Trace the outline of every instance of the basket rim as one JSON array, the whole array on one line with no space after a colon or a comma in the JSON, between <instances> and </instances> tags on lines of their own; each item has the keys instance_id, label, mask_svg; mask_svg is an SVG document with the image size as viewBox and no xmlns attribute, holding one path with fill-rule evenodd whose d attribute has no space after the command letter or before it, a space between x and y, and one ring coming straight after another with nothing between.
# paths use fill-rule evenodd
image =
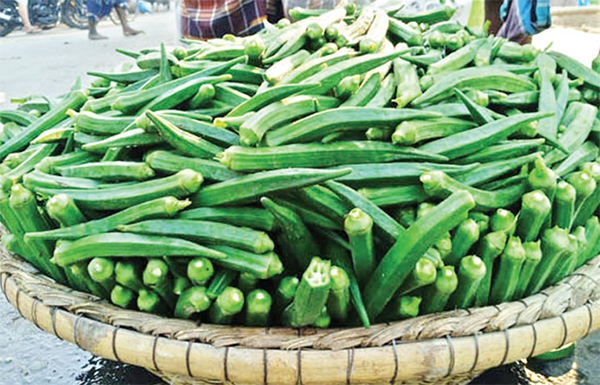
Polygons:
<instances>
[{"instance_id":1,"label":"basket rim","mask_svg":"<svg viewBox=\"0 0 600 385\"><path fill-rule=\"evenodd\" d=\"M499 305L440 313L392 323L374 325L370 328L327 329L257 328L202 324L118 308L87 293L82 293L53 282L17 256L9 254L3 247L0 251L0 287L9 302L27 319L43 330L72 343L97 356L146 368L160 375L237 383L317 383L321 384L387 382L414 380L469 379L487 369L543 353L579 339L600 328L600 303L593 302L600 296L600 256L596 257L560 283L528 298Z\"/></svg>"}]
</instances>

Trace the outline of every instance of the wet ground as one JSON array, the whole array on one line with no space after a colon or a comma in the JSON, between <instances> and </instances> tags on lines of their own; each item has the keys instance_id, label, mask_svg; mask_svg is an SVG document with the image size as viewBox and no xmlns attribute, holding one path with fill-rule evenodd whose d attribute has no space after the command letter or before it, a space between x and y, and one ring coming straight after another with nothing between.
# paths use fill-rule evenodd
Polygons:
<instances>
[{"instance_id":1,"label":"wet ground","mask_svg":"<svg viewBox=\"0 0 600 385\"><path fill-rule=\"evenodd\" d=\"M28 35L17 31L4 38L0 38L0 109L10 108L9 99L34 94L56 96L68 90L79 75L86 85L92 80L86 75L86 71L108 71L127 58L114 52L115 48L136 50L158 46L162 42L169 46L177 44L175 19L173 11L158 10L153 14L140 15L133 23L133 27L144 29L145 35L124 38L119 27L108 21L101 22L99 32L108 36L109 40L89 41L86 32L60 26L37 35ZM161 384L160 380L142 369L99 359L69 343L60 340L40 330L24 319L0 295L0 381L0 385L42 384L61 385L138 385ZM600 332L596 332L578 343L574 356L569 359L529 368L520 363L492 370L475 380L473 384L600 384ZM562 28L554 28L534 37L534 44L540 49L552 43L552 48L575 57L588 65L600 48L600 34L593 34Z\"/></svg>"}]
</instances>

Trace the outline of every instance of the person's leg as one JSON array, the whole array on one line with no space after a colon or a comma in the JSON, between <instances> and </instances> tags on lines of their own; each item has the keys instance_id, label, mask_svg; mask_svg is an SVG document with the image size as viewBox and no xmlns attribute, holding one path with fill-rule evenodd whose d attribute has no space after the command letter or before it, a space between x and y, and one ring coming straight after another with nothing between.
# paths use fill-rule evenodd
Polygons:
<instances>
[{"instance_id":1,"label":"person's leg","mask_svg":"<svg viewBox=\"0 0 600 385\"><path fill-rule=\"evenodd\" d=\"M98 22L97 18L93 16L89 16L91 17L88 17L88 26L89 24L88 38L91 40L100 40L107 39L107 37L99 34L97 30L97 26Z\"/></svg>"},{"instance_id":2,"label":"person's leg","mask_svg":"<svg viewBox=\"0 0 600 385\"><path fill-rule=\"evenodd\" d=\"M39 31L39 28L32 26L32 25L29 18L28 7L28 1L26 0L19 0L18 3L18 12L22 20L24 26L25 32L29 33L33 33Z\"/></svg>"},{"instance_id":3,"label":"person's leg","mask_svg":"<svg viewBox=\"0 0 600 385\"><path fill-rule=\"evenodd\" d=\"M141 30L137 30L132 28L129 24L128 20L127 19L127 11L124 7L123 4L116 4L115 9L121 22L123 33L126 36L133 36L138 34L142 32Z\"/></svg>"}]
</instances>

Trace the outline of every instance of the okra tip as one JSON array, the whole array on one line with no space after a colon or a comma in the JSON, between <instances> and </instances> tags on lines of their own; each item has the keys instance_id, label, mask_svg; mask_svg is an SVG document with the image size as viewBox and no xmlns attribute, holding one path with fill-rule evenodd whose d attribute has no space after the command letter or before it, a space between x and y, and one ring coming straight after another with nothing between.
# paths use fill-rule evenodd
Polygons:
<instances>
[{"instance_id":1,"label":"okra tip","mask_svg":"<svg viewBox=\"0 0 600 385\"><path fill-rule=\"evenodd\" d=\"M443 188L443 181L445 174L441 171L430 171L422 174L419 178L427 195L435 195L439 190Z\"/></svg>"},{"instance_id":2,"label":"okra tip","mask_svg":"<svg viewBox=\"0 0 600 385\"><path fill-rule=\"evenodd\" d=\"M199 173L190 169L185 169L177 173L179 178L180 184L183 188L186 191L190 194L196 193L199 189L204 180L202 175Z\"/></svg>"},{"instance_id":3,"label":"okra tip","mask_svg":"<svg viewBox=\"0 0 600 385\"><path fill-rule=\"evenodd\" d=\"M166 211L169 216L172 216L183 210L188 207L191 203L191 201L187 199L183 200L178 200L177 198L173 197L165 197L164 200Z\"/></svg>"},{"instance_id":4,"label":"okra tip","mask_svg":"<svg viewBox=\"0 0 600 385\"><path fill-rule=\"evenodd\" d=\"M283 272L284 268L283 264L280 259L278 255L272 252L270 254L269 252L270 258L270 260L268 265L267 278L271 278L272 277L280 274Z\"/></svg>"},{"instance_id":5,"label":"okra tip","mask_svg":"<svg viewBox=\"0 0 600 385\"><path fill-rule=\"evenodd\" d=\"M465 275L473 279L479 279L485 276L486 270L485 264L482 259L475 255L471 255L464 257L461 261L459 270L461 275Z\"/></svg>"},{"instance_id":6,"label":"okra tip","mask_svg":"<svg viewBox=\"0 0 600 385\"><path fill-rule=\"evenodd\" d=\"M373 220L369 215L359 208L353 208L348 214L345 219L344 223L344 227L345 231L349 234L360 234L365 233L370 231L373 225Z\"/></svg>"},{"instance_id":7,"label":"okra tip","mask_svg":"<svg viewBox=\"0 0 600 385\"><path fill-rule=\"evenodd\" d=\"M33 193L20 184L16 184L11 187L10 203L13 207L18 208L22 207L29 203L34 198Z\"/></svg>"}]
</instances>

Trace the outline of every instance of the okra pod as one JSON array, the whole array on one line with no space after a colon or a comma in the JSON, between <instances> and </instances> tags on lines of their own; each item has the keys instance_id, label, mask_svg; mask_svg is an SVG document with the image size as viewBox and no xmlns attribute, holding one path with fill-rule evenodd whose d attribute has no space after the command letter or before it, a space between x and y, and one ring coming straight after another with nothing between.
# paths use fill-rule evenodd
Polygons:
<instances>
[{"instance_id":1,"label":"okra pod","mask_svg":"<svg viewBox=\"0 0 600 385\"><path fill-rule=\"evenodd\" d=\"M204 285L213 277L214 273L214 268L212 263L209 259L204 257L196 258L189 261L186 271L187 276L193 284L199 286Z\"/></svg>"},{"instance_id":2,"label":"okra pod","mask_svg":"<svg viewBox=\"0 0 600 385\"><path fill-rule=\"evenodd\" d=\"M477 242L480 236L479 226L473 219L469 218L459 224L455 231L451 241L452 245L451 254L445 259L445 263L451 265L457 265L463 257L467 255L472 246Z\"/></svg>"},{"instance_id":3,"label":"okra pod","mask_svg":"<svg viewBox=\"0 0 600 385\"><path fill-rule=\"evenodd\" d=\"M131 308L133 304L135 297L135 293L130 289L120 285L116 284L112 289L110 293L110 299L112 303L120 307L125 308Z\"/></svg>"},{"instance_id":4,"label":"okra pod","mask_svg":"<svg viewBox=\"0 0 600 385\"><path fill-rule=\"evenodd\" d=\"M115 265L114 270L115 279L118 284L122 286L130 289L136 292L144 289L145 287L142 281L142 277L140 272L136 263L132 261L123 260L119 260Z\"/></svg>"},{"instance_id":5,"label":"okra pod","mask_svg":"<svg viewBox=\"0 0 600 385\"><path fill-rule=\"evenodd\" d=\"M165 315L169 313L169 311L166 305L159 295L155 292L151 290L143 289L138 292L137 305L138 309L145 312L152 313L160 315Z\"/></svg>"},{"instance_id":6,"label":"okra pod","mask_svg":"<svg viewBox=\"0 0 600 385\"><path fill-rule=\"evenodd\" d=\"M494 212L490 220L490 229L494 232L499 231L503 231L511 235L514 233L517 218L515 216L511 211L504 209L500 208Z\"/></svg>"},{"instance_id":7,"label":"okra pod","mask_svg":"<svg viewBox=\"0 0 600 385\"><path fill-rule=\"evenodd\" d=\"M553 227L545 231L541 239L542 258L529 283L524 295L531 295L536 293L546 286L548 278L551 276L553 270L558 263L566 254L569 248L569 234L567 230L556 227Z\"/></svg>"},{"instance_id":8,"label":"okra pod","mask_svg":"<svg viewBox=\"0 0 600 385\"><path fill-rule=\"evenodd\" d=\"M496 258L503 252L508 238L506 231L498 231L492 232L484 236L478 247L477 254L482 260L486 267L486 272L476 292L474 306L486 306L489 302L489 298L492 285L492 277L494 273L494 266Z\"/></svg>"},{"instance_id":9,"label":"okra pod","mask_svg":"<svg viewBox=\"0 0 600 385\"><path fill-rule=\"evenodd\" d=\"M522 204L516 226L516 235L525 242L530 242L537 239L543 225L551 211L551 203L547 196L540 190L534 190L534 191L527 193L522 196Z\"/></svg>"},{"instance_id":10,"label":"okra pod","mask_svg":"<svg viewBox=\"0 0 600 385\"><path fill-rule=\"evenodd\" d=\"M422 257L417 263L409 275L397 291L396 296L399 297L409 294L422 287L432 284L436 279L437 273L436 266L429 259Z\"/></svg>"},{"instance_id":11,"label":"okra pod","mask_svg":"<svg viewBox=\"0 0 600 385\"><path fill-rule=\"evenodd\" d=\"M461 260L458 275L458 285L456 289L450 297L445 307L447 310L468 308L473 303L478 288L486 272L486 266L479 256L471 255L465 257Z\"/></svg>"},{"instance_id":12,"label":"okra pod","mask_svg":"<svg viewBox=\"0 0 600 385\"><path fill-rule=\"evenodd\" d=\"M218 259L227 258L224 253L181 239L168 237L119 233L113 233L109 232L87 236L74 241L64 241L55 249L52 261L60 266L67 266L73 263L97 257L143 257L182 256L203 256Z\"/></svg>"},{"instance_id":13,"label":"okra pod","mask_svg":"<svg viewBox=\"0 0 600 385\"><path fill-rule=\"evenodd\" d=\"M303 275L292 302L286 309L288 323L293 327L299 327L313 324L318 317L322 309L326 304L331 286L330 269L330 262L313 256Z\"/></svg>"},{"instance_id":14,"label":"okra pod","mask_svg":"<svg viewBox=\"0 0 600 385\"><path fill-rule=\"evenodd\" d=\"M445 307L451 295L458 288L458 279L453 266L443 266L437 273L435 282L424 289L422 296L421 308L423 314L428 314L442 311Z\"/></svg>"},{"instance_id":15,"label":"okra pod","mask_svg":"<svg viewBox=\"0 0 600 385\"><path fill-rule=\"evenodd\" d=\"M217 324L229 324L235 315L239 313L243 310L245 300L243 293L238 289L230 286L225 288L221 294L217 298L210 308L210 321Z\"/></svg>"},{"instance_id":16,"label":"okra pod","mask_svg":"<svg viewBox=\"0 0 600 385\"><path fill-rule=\"evenodd\" d=\"M573 235L572 233L568 235L569 243L566 251L563 255L557 262L547 280L547 284L554 285L572 273L577 263L578 257L578 253L580 244L583 248L584 244L579 242L578 238L575 234L577 234L577 229ZM582 227L578 227L581 229L585 232Z\"/></svg>"},{"instance_id":17,"label":"okra pod","mask_svg":"<svg viewBox=\"0 0 600 385\"><path fill-rule=\"evenodd\" d=\"M555 197L553 205L552 214L553 225L568 231L570 230L575 210L576 195L577 193L574 187L570 184L563 180L561 180L557 185Z\"/></svg>"},{"instance_id":18,"label":"okra pod","mask_svg":"<svg viewBox=\"0 0 600 385\"><path fill-rule=\"evenodd\" d=\"M84 237L90 235L108 232L114 230L119 226L149 218L164 217L172 217L180 211L189 206L190 202L186 200L182 201L170 196L166 196L145 202L125 209L116 213L103 218L89 221L60 229L50 230L46 231L28 232L27 237L33 239L75 239Z\"/></svg>"},{"instance_id":19,"label":"okra pod","mask_svg":"<svg viewBox=\"0 0 600 385\"><path fill-rule=\"evenodd\" d=\"M266 291L261 289L257 289L250 292L246 297L245 322L244 324L248 326L262 326L264 327L269 325L269 320L272 303L271 295Z\"/></svg>"},{"instance_id":20,"label":"okra pod","mask_svg":"<svg viewBox=\"0 0 600 385\"><path fill-rule=\"evenodd\" d=\"M86 222L86 219L74 202L72 198L64 194L58 194L49 199L46 204L46 211L50 217L58 223L63 228Z\"/></svg>"},{"instance_id":21,"label":"okra pod","mask_svg":"<svg viewBox=\"0 0 600 385\"><path fill-rule=\"evenodd\" d=\"M147 164L140 162L132 162L117 161L113 162L92 162L80 165L67 166L56 168L61 175L66 177L89 178L105 180L125 180L142 181L154 177L155 173Z\"/></svg>"},{"instance_id":22,"label":"okra pod","mask_svg":"<svg viewBox=\"0 0 600 385\"><path fill-rule=\"evenodd\" d=\"M360 283L365 284L375 268L375 261L372 230L373 222L371 217L359 208L354 208L348 214L344 222L344 230L348 236L351 249L354 271Z\"/></svg>"},{"instance_id":23,"label":"okra pod","mask_svg":"<svg viewBox=\"0 0 600 385\"><path fill-rule=\"evenodd\" d=\"M214 299L218 297L236 278L239 272L224 268L220 268L222 269L217 270L212 279L207 289L207 294L209 298Z\"/></svg>"},{"instance_id":24,"label":"okra pod","mask_svg":"<svg viewBox=\"0 0 600 385\"><path fill-rule=\"evenodd\" d=\"M209 309L211 305L211 301L206 292L206 288L203 286L194 286L185 290L179 297L176 304L174 314L175 318L190 319L199 314Z\"/></svg>"},{"instance_id":25,"label":"okra pod","mask_svg":"<svg viewBox=\"0 0 600 385\"><path fill-rule=\"evenodd\" d=\"M512 299L517 286L520 273L526 257L526 254L519 237L511 236L508 240L505 248L500 258L499 269L495 274L489 300L489 304L498 304Z\"/></svg>"}]
</instances>

